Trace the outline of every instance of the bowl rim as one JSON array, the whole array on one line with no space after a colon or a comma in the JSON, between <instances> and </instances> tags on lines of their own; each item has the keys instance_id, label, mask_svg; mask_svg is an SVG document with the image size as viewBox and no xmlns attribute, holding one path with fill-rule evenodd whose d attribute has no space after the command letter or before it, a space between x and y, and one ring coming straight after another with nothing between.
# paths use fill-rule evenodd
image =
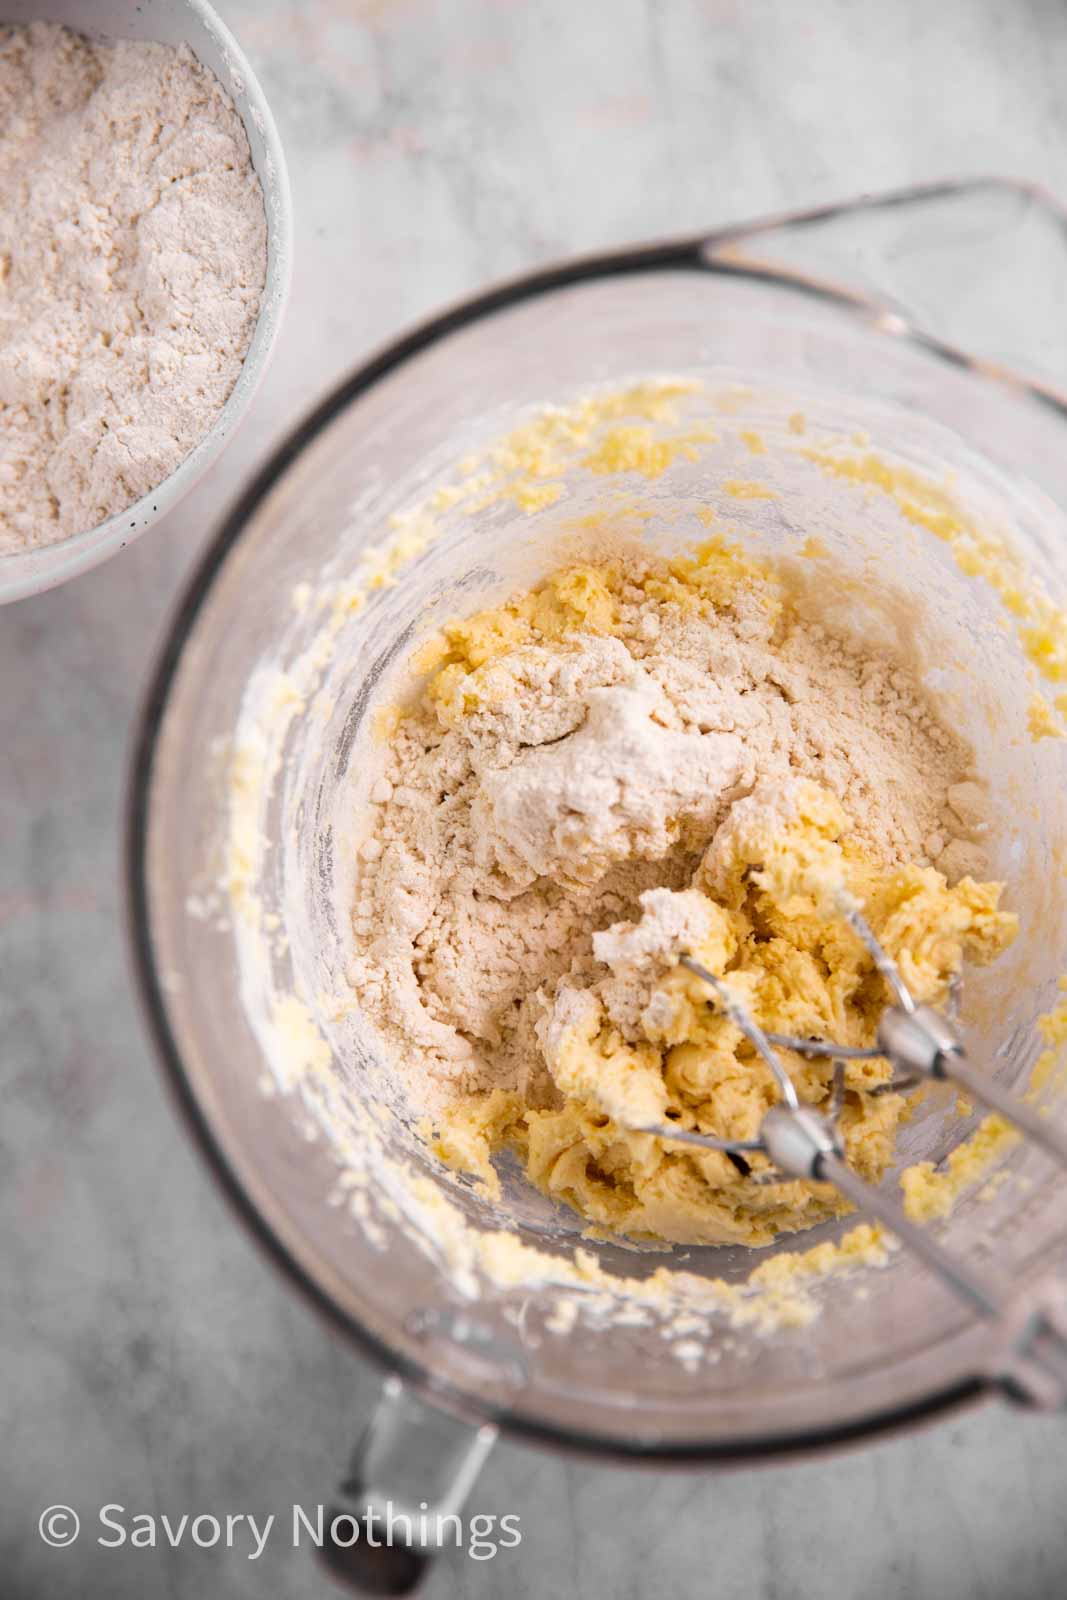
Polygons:
<instances>
[{"instance_id":1,"label":"bowl rim","mask_svg":"<svg viewBox=\"0 0 1067 1600\"><path fill-rule=\"evenodd\" d=\"M247 134L252 123L263 143L263 163L255 169L263 187L267 237L266 272L254 329L233 388L207 432L158 485L120 512L69 538L0 557L0 606L53 589L95 568L143 536L179 504L219 458L249 410L270 363L282 324L291 286L294 230L292 194L282 141L264 93L246 55L209 0L184 0L184 4L217 42L229 66L231 83L222 85L233 100ZM236 104L233 80L237 78L247 106L243 113ZM271 168L270 195L260 173L262 165Z\"/></svg>"},{"instance_id":2,"label":"bowl rim","mask_svg":"<svg viewBox=\"0 0 1067 1600\"><path fill-rule=\"evenodd\" d=\"M141 1009L174 1105L235 1214L275 1267L332 1328L340 1332L379 1367L396 1374L425 1400L479 1424L489 1423L511 1436L588 1457L632 1464L744 1466L823 1453L903 1431L989 1397L995 1386L979 1372L957 1374L945 1383L893 1405L815 1429L772 1432L740 1440L628 1439L569 1428L494 1403L481 1394L444 1381L382 1340L336 1303L286 1246L248 1194L195 1094L169 1021L166 995L153 954L147 856L155 757L172 686L201 609L249 520L305 448L350 404L423 350L484 316L551 292L597 279L673 270L746 277L828 300L855 315L870 312L847 290L788 271L755 270L716 256L712 244L748 233L748 228L730 228L715 236L704 233L578 258L516 277L453 305L380 348L325 395L279 443L232 504L178 600L166 628L135 727L125 795L124 879L127 949ZM898 323L885 331L955 365L969 360L923 333ZM821 217L836 208L821 208L789 220Z\"/></svg>"}]
</instances>

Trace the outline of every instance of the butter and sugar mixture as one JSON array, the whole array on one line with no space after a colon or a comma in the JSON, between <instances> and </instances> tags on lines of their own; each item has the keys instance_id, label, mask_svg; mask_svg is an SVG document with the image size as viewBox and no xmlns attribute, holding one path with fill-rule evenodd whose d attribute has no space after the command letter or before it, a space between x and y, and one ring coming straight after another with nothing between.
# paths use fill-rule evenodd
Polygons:
<instances>
[{"instance_id":1,"label":"butter and sugar mixture","mask_svg":"<svg viewBox=\"0 0 1067 1600\"><path fill-rule=\"evenodd\" d=\"M628 1123L653 1120L729 1137L752 1138L776 1091L767 1069L678 958L686 951L727 979L765 1029L871 1045L885 995L864 949L844 922L827 913L828 885L855 897L918 996L937 1001L965 960L991 961L1012 938L1016 919L1000 909L1001 885L984 881L984 794L965 744L945 726L908 668L836 635L796 609L778 572L718 540L671 562L631 557L568 567L497 607L451 623L419 660L426 676L417 700L398 709L361 843L350 982L440 1156L496 1189L493 1154L514 1148L533 1183L604 1231L679 1242L763 1244L848 1209L826 1186L795 1182L763 1186L726 1157L630 1131ZM841 1123L848 1161L871 1181L888 1167L909 1104L900 1093L874 1093L891 1075L886 1062L851 1062ZM785 1056L802 1100L824 1106L831 1090L828 1063Z\"/></svg>"}]
</instances>

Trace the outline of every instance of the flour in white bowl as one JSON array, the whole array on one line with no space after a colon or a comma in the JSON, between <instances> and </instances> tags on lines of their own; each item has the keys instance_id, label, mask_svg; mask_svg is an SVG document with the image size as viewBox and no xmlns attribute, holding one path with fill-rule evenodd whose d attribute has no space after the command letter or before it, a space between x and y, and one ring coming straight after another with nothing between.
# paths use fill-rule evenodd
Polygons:
<instances>
[{"instance_id":1,"label":"flour in white bowl","mask_svg":"<svg viewBox=\"0 0 1067 1600\"><path fill-rule=\"evenodd\" d=\"M57 25L0 26L0 555L50 544L92 528L159 486L209 430L233 388L254 331L266 272L266 211L242 122L221 86L188 49L128 41L96 43Z\"/></svg>"}]
</instances>

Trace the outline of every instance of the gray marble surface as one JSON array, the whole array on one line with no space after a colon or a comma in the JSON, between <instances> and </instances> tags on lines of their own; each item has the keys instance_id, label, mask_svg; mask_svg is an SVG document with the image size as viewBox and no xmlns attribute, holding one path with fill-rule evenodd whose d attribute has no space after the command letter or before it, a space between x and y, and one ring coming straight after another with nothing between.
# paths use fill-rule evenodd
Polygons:
<instances>
[{"instance_id":1,"label":"gray marble surface","mask_svg":"<svg viewBox=\"0 0 1067 1600\"><path fill-rule=\"evenodd\" d=\"M306 1554L276 1539L257 1563L246 1550L99 1550L86 1534L73 1550L48 1550L35 1532L40 1509L64 1501L89 1516L105 1501L148 1512L277 1510L326 1495L378 1380L294 1301L231 1220L167 1105L132 999L119 920L119 796L138 694L172 600L230 496L301 409L370 349L422 314L493 279L559 256L944 174L1002 171L1041 179L1067 194L1067 12L1057 0L807 0L305 0L229 0L221 7L259 69L290 156L298 217L292 305L275 364L237 442L195 494L145 541L81 582L0 613L0 1008L4 1092L0 1160L4 1252L0 1308L0 1588L3 1600L285 1595L293 1600L333 1592ZM916 1435L807 1465L719 1475L625 1473L502 1445L473 1497L473 1510L521 1513L523 1545L483 1563L453 1556L429 1579L428 1595L697 1595L1035 1600L1067 1591L1067 1428L992 1408Z\"/></svg>"}]
</instances>

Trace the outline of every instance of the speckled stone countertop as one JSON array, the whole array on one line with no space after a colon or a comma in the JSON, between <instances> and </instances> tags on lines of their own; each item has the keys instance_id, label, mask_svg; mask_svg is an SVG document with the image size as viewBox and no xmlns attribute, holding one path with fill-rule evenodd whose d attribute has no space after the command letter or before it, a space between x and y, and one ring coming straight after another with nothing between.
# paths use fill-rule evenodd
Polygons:
<instances>
[{"instance_id":1,"label":"speckled stone countertop","mask_svg":"<svg viewBox=\"0 0 1067 1600\"><path fill-rule=\"evenodd\" d=\"M296 266L291 307L274 366L237 441L194 494L141 544L74 585L0 612L0 1001L4 1096L0 1156L4 1265L0 1309L0 1592L4 1600L307 1597L335 1592L306 1552L274 1539L258 1562L236 1549L102 1550L91 1527L72 1550L47 1549L36 1533L40 1510L61 1501L89 1514L106 1501L149 1513L274 1511L328 1496L379 1378L323 1331L239 1232L173 1117L141 1027L125 965L119 896L120 792L138 694L175 593L239 484L301 410L372 348L424 314L497 278L554 258L943 175L998 171L1039 179L1067 194L1067 10L1046 0L856 0L528 0L226 0L220 7L258 69L288 151L296 201ZM432 1572L428 1596L719 1595L758 1600L937 1596L939 1600L1035 1600L1067 1593L1067 1428L992 1407L911 1436L809 1464L713 1475L613 1471L502 1444L472 1498L471 1510L521 1513L522 1545L482 1563L454 1554Z\"/></svg>"}]
</instances>

